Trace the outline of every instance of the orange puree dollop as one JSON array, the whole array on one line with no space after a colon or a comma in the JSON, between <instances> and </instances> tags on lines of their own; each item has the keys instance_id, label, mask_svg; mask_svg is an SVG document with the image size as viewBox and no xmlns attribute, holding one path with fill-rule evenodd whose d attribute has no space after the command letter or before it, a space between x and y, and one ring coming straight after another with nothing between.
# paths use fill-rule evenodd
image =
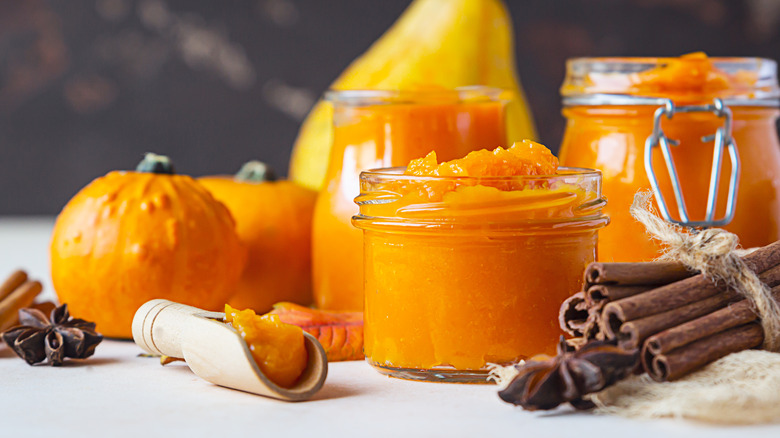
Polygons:
<instances>
[{"instance_id":1,"label":"orange puree dollop","mask_svg":"<svg viewBox=\"0 0 780 438\"><path fill-rule=\"evenodd\" d=\"M260 369L271 381L282 387L289 388L296 382L306 368L308 357L304 341L303 331L299 327L281 322L278 315L268 314L259 316L251 309L241 310L235 309L225 304L225 321L233 326L246 342L255 361Z\"/></svg>"},{"instance_id":2,"label":"orange puree dollop","mask_svg":"<svg viewBox=\"0 0 780 438\"><path fill-rule=\"evenodd\" d=\"M404 174L421 178L417 180L403 180L389 184L387 190L396 194L396 201L364 207L364 211L377 216L410 218L437 217L479 221L491 216L503 219L531 219L550 216L571 217L576 215L573 209L587 198L593 198L595 194L562 182L552 185L542 177L558 175L558 160L546 146L529 140L514 143L511 147L474 151L462 158L439 163L434 152L410 162Z\"/></svg>"},{"instance_id":3,"label":"orange puree dollop","mask_svg":"<svg viewBox=\"0 0 780 438\"><path fill-rule=\"evenodd\" d=\"M726 71L720 68L718 63L731 60L727 58L711 58L701 51L676 57L662 58L593 58L588 62L597 63L601 59L606 63L619 64L622 60L628 65L639 67L646 64L648 68L637 72L592 70L582 74L582 78L574 76L570 73L561 89L563 96L600 93L671 98L675 103L688 104L710 101L715 98L750 97L754 96L759 78L755 71L746 70Z\"/></svg>"},{"instance_id":4,"label":"orange puree dollop","mask_svg":"<svg viewBox=\"0 0 780 438\"><path fill-rule=\"evenodd\" d=\"M691 93L703 95L716 95L728 89L741 82L745 82L745 78L734 77L717 68L706 54L702 52L696 52L668 59L664 65L649 70L634 74L631 79L637 89L637 93L652 95L675 95L679 93Z\"/></svg>"},{"instance_id":5,"label":"orange puree dollop","mask_svg":"<svg viewBox=\"0 0 780 438\"><path fill-rule=\"evenodd\" d=\"M523 140L506 149L499 147L491 151L485 149L471 152L463 158L456 159L438 164L436 153L431 152L423 158L412 160L407 167L406 174L420 176L463 176L480 177L503 176L536 175L550 175L555 174L558 166L558 160L546 146L530 140Z\"/></svg>"}]
</instances>

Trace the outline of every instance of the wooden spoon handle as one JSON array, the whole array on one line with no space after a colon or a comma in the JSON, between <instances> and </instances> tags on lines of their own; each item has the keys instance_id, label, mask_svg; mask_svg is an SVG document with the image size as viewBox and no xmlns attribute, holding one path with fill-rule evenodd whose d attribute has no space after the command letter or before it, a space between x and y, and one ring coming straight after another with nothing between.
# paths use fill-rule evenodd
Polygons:
<instances>
[{"instance_id":1,"label":"wooden spoon handle","mask_svg":"<svg viewBox=\"0 0 780 438\"><path fill-rule=\"evenodd\" d=\"M195 315L216 318L224 315L216 312L206 312L201 309L162 299L156 299L146 303L138 309L133 319L132 328L133 337L137 345L149 353L183 359L182 345L188 325L188 321Z\"/></svg>"}]
</instances>

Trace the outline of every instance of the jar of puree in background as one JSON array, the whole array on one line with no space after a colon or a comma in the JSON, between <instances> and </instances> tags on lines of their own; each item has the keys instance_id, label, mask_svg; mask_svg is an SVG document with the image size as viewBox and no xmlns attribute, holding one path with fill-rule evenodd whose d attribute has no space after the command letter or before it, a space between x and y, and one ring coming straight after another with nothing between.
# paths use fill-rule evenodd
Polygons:
<instances>
[{"instance_id":1,"label":"jar of puree in background","mask_svg":"<svg viewBox=\"0 0 780 438\"><path fill-rule=\"evenodd\" d=\"M566 78L561 89L567 125L560 153L561 165L598 168L602 171L604 193L610 204L604 209L611 219L611 225L600 234L599 257L602 262L651 260L659 255L659 247L648 238L643 227L630 216L629 208L637 191L655 189L658 209L663 214L665 205L668 219L695 226L718 226L737 234L743 247L763 246L780 238L780 152L776 124L779 95L775 61L755 58L709 58L701 52L675 58L581 58L568 61Z\"/></svg>"},{"instance_id":2,"label":"jar of puree in background","mask_svg":"<svg viewBox=\"0 0 780 438\"><path fill-rule=\"evenodd\" d=\"M412 159L419 158L434 150L443 159L452 159L464 156L470 151L487 148L491 149L506 143L506 131L504 118L505 96L501 90L487 87L466 87L453 90L397 91L333 91L326 93L326 99L332 102L334 109L334 141L324 187L317 199L313 220L312 253L314 296L317 307L322 309L363 311L362 233L351 225L351 217L359 211L353 200L360 192L359 175L361 171L373 168L405 165Z\"/></svg>"},{"instance_id":3,"label":"jar of puree in background","mask_svg":"<svg viewBox=\"0 0 780 438\"><path fill-rule=\"evenodd\" d=\"M365 302L364 321L364 352L369 363L382 373L409 379L460 382L486 382L487 363L505 364L541 353L553 355L560 332L557 316L561 302L581 287L584 267L596 259L597 231L609 222L602 212L601 175L595 170L559 168L556 174L500 176L487 164L473 163L471 176L426 176L432 165L417 165L411 173L403 168L380 169L361 173L361 194L356 200L361 210L352 221L364 235ZM491 150L473 153L495 155Z\"/></svg>"}]
</instances>

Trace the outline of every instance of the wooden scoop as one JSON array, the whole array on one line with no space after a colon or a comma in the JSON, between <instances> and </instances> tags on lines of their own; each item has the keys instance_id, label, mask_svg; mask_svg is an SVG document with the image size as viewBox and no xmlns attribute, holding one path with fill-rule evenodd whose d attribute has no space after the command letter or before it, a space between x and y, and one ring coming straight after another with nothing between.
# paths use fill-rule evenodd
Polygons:
<instances>
[{"instance_id":1,"label":"wooden scoop","mask_svg":"<svg viewBox=\"0 0 780 438\"><path fill-rule=\"evenodd\" d=\"M183 359L196 375L214 384L286 401L300 401L309 399L322 387L327 375L327 357L320 343L308 333L303 332L308 356L308 366L292 388L282 388L274 383L259 369L246 343L234 328L224 323L224 313L212 312L157 298L142 305L135 314L132 326L133 337L136 344L149 353Z\"/></svg>"}]
</instances>

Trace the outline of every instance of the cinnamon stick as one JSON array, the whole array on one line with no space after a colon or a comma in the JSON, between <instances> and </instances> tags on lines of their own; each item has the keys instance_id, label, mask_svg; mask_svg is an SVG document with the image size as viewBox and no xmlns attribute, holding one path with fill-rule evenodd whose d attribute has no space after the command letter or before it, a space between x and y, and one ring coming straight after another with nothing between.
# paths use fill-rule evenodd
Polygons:
<instances>
[{"instance_id":1,"label":"cinnamon stick","mask_svg":"<svg viewBox=\"0 0 780 438\"><path fill-rule=\"evenodd\" d=\"M18 311L23 308L28 307L32 304L35 298L42 291L42 286L40 282L36 281L27 281L18 287L0 302L0 332L14 325L16 321Z\"/></svg>"},{"instance_id":2,"label":"cinnamon stick","mask_svg":"<svg viewBox=\"0 0 780 438\"><path fill-rule=\"evenodd\" d=\"M598 302L588 307L588 317L585 324L583 326L583 338L590 340L604 340L605 338L600 329L600 321L603 307L607 302Z\"/></svg>"},{"instance_id":3,"label":"cinnamon stick","mask_svg":"<svg viewBox=\"0 0 780 438\"><path fill-rule=\"evenodd\" d=\"M676 262L660 261L656 262L620 263L603 263L597 262L589 264L585 272L585 284L589 286L595 284L645 285L662 285L688 278L695 274L687 269L683 264Z\"/></svg>"},{"instance_id":4,"label":"cinnamon stick","mask_svg":"<svg viewBox=\"0 0 780 438\"><path fill-rule=\"evenodd\" d=\"M657 285L628 285L630 286L615 284L596 284L589 287L585 294L586 301L591 305L597 302L606 301L614 301L636 295L653 289L657 287Z\"/></svg>"},{"instance_id":5,"label":"cinnamon stick","mask_svg":"<svg viewBox=\"0 0 780 438\"><path fill-rule=\"evenodd\" d=\"M650 336L669 328L674 327L722 308L728 304L742 298L738 293L732 290L724 292L703 300L686 305L682 307L624 323L616 330L613 324L609 324L609 333L602 328L607 339L618 338L618 346L628 350L640 348L643 341Z\"/></svg>"},{"instance_id":6,"label":"cinnamon stick","mask_svg":"<svg viewBox=\"0 0 780 438\"><path fill-rule=\"evenodd\" d=\"M711 335L758 320L758 316L752 308L750 301L744 299L706 315L668 329L649 337L646 341L643 348L649 354L657 355L665 353ZM780 285L772 289L772 294L775 300L780 301Z\"/></svg>"},{"instance_id":7,"label":"cinnamon stick","mask_svg":"<svg viewBox=\"0 0 780 438\"><path fill-rule=\"evenodd\" d=\"M715 284L701 274L630 297L611 302L604 307L601 329L609 336L616 336L619 327L625 322L661 313L709 298L719 293L727 290L727 285L721 283ZM772 286L780 282L780 240L765 247L760 248L744 257L743 261L755 272L759 273L759 278L766 284Z\"/></svg>"},{"instance_id":8,"label":"cinnamon stick","mask_svg":"<svg viewBox=\"0 0 780 438\"><path fill-rule=\"evenodd\" d=\"M574 294L563 302L559 314L559 324L562 330L571 336L602 340L607 339L614 339L614 333L609 337L603 335L604 331L602 327L602 310L608 302L632 296L657 288L653 285L637 285L625 286L613 284L607 285L592 285L587 291Z\"/></svg>"},{"instance_id":9,"label":"cinnamon stick","mask_svg":"<svg viewBox=\"0 0 780 438\"><path fill-rule=\"evenodd\" d=\"M605 338L597 335L602 331L600 322L602 309L608 302L632 296L654 289L658 285L634 285L606 284L591 285L585 292L576 293L564 301L559 312L559 324L563 331L574 337L586 337L590 339Z\"/></svg>"},{"instance_id":10,"label":"cinnamon stick","mask_svg":"<svg viewBox=\"0 0 780 438\"><path fill-rule=\"evenodd\" d=\"M647 351L643 352L649 356L642 358L643 363L647 362L651 365L644 368L650 377L657 381L672 381L713 361L732 353L760 346L764 338L763 329L758 323L755 322L733 328L696 341L667 353L657 354Z\"/></svg>"},{"instance_id":11,"label":"cinnamon stick","mask_svg":"<svg viewBox=\"0 0 780 438\"><path fill-rule=\"evenodd\" d=\"M592 264L586 271L586 291L576 296L576 314L582 333L596 333L600 338L617 338L619 347L630 349L641 348L640 360L644 369L654 379L660 381L674 380L710 362L731 353L761 346L765 337L758 317L753 311L751 302L723 282L715 283L701 274L691 276L663 285L643 277L643 266L648 264ZM746 255L741 259L764 283L772 288L773 297L780 302L780 240ZM600 331L590 326L595 321L600 323ZM608 282L604 284L592 284L597 281ZM629 272L634 278L625 277Z\"/></svg>"},{"instance_id":12,"label":"cinnamon stick","mask_svg":"<svg viewBox=\"0 0 780 438\"><path fill-rule=\"evenodd\" d=\"M10 274L8 278L0 285L0 302L4 299L20 286L27 280L27 275L24 271L20 270L16 270Z\"/></svg>"},{"instance_id":13,"label":"cinnamon stick","mask_svg":"<svg viewBox=\"0 0 780 438\"><path fill-rule=\"evenodd\" d=\"M587 321L589 316L585 300L585 292L577 292L562 303L559 313L559 324L562 330L574 337L582 337L586 330Z\"/></svg>"}]
</instances>

